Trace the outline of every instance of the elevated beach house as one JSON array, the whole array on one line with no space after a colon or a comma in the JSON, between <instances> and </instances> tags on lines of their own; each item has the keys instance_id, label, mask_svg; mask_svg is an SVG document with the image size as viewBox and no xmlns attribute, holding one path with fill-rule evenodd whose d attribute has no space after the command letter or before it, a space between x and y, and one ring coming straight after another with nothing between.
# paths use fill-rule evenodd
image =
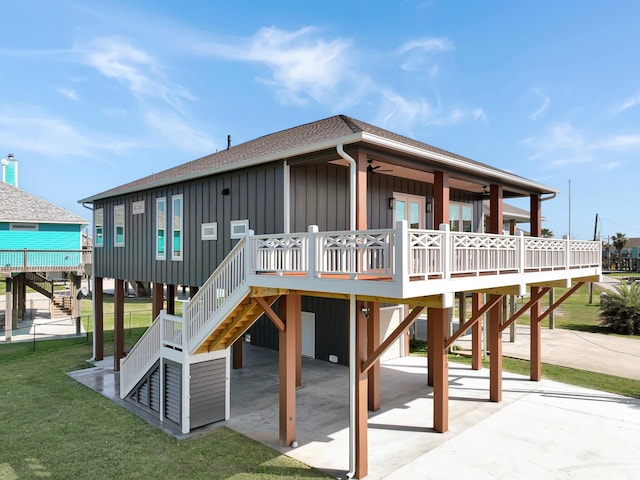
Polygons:
<instances>
[{"instance_id":1,"label":"elevated beach house","mask_svg":"<svg viewBox=\"0 0 640 480\"><path fill-rule=\"evenodd\" d=\"M380 408L379 360L402 337L418 315L427 313L429 380L434 396L433 426L440 433L448 430L448 376L447 349L463 331L473 330L473 368L480 368L480 321L486 314L490 328L491 373L490 400L501 401L501 333L516 318L503 318L502 297L527 294L528 301L517 313L531 312L532 380L540 380L540 300L554 286L575 287L600 278L600 242L540 238L542 201L557 194L555 189L340 114L253 140L80 200L94 209L95 354L102 358L102 278L115 278L115 369L120 370L120 394L187 432L204 424L228 418L230 352L235 349L234 364L249 330L252 343L279 349L280 401L280 442L288 446L295 438L296 385L300 383L301 354L349 365L351 397L351 468L359 479L367 474L367 410ZM123 350L124 280L152 283L155 321L125 358ZM530 236L503 234L503 199L529 198ZM472 311L459 330L450 337L448 323L456 292L472 296ZM392 329L381 329L381 307L402 305L402 317ZM175 292L181 286L190 287L191 297L180 316L175 315ZM489 228L484 228L483 200L489 200Z\"/></svg>"},{"instance_id":2,"label":"elevated beach house","mask_svg":"<svg viewBox=\"0 0 640 480\"><path fill-rule=\"evenodd\" d=\"M12 330L25 315L27 286L50 298L50 310L52 315L59 313L66 316L80 316L75 300L86 263L90 258L90 251L82 248L82 230L88 225L88 221L68 211L23 190L18 187L18 162L11 155L1 160L2 172L0 184L0 275L4 280L7 292L2 323L6 340L11 341ZM62 292L53 291L53 276L70 280L71 288Z\"/></svg>"}]
</instances>

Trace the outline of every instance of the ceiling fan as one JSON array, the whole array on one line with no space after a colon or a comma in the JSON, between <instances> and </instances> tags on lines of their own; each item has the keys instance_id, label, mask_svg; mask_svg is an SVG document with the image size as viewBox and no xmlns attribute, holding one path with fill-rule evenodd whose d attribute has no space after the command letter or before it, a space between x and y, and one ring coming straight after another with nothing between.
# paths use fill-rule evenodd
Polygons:
<instances>
[{"instance_id":1,"label":"ceiling fan","mask_svg":"<svg viewBox=\"0 0 640 480\"><path fill-rule=\"evenodd\" d=\"M371 173L392 172L392 170L390 169L382 170L378 170L383 166L381 165L372 166L373 161L372 159L368 159L367 173Z\"/></svg>"},{"instance_id":2,"label":"ceiling fan","mask_svg":"<svg viewBox=\"0 0 640 480\"><path fill-rule=\"evenodd\" d=\"M481 195L484 197L489 197L490 195L489 189L488 191L487 188L489 188L485 185L482 186L482 191Z\"/></svg>"}]
</instances>

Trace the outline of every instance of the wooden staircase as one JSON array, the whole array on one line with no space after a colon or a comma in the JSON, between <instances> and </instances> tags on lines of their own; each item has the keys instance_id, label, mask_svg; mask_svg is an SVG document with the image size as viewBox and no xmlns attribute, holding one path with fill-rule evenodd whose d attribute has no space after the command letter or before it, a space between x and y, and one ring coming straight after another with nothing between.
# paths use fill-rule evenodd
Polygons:
<instances>
[{"instance_id":1,"label":"wooden staircase","mask_svg":"<svg viewBox=\"0 0 640 480\"><path fill-rule=\"evenodd\" d=\"M205 353L216 350L221 350L230 347L264 312L254 297L247 295L243 301L224 319L205 341L200 344L194 354ZM265 302L271 306L279 297L279 295L264 297Z\"/></svg>"},{"instance_id":2,"label":"wooden staircase","mask_svg":"<svg viewBox=\"0 0 640 480\"><path fill-rule=\"evenodd\" d=\"M72 298L69 296L54 296L51 300L51 318L57 318L70 317L72 314Z\"/></svg>"}]
</instances>

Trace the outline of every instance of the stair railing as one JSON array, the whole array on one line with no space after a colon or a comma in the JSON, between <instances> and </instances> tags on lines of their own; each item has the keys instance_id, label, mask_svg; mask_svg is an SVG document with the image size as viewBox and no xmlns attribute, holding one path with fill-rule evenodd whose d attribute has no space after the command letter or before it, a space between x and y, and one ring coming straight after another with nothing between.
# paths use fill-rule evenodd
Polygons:
<instances>
[{"instance_id":1,"label":"stair railing","mask_svg":"<svg viewBox=\"0 0 640 480\"><path fill-rule=\"evenodd\" d=\"M166 315L166 311L162 310L160 314L152 323L142 336L129 352L120 362L120 397L124 399L142 377L153 365L158 360L161 346L161 332L163 315Z\"/></svg>"},{"instance_id":2,"label":"stair railing","mask_svg":"<svg viewBox=\"0 0 640 480\"><path fill-rule=\"evenodd\" d=\"M220 264L189 302L185 309L183 314L186 342L188 350L192 350L198 340L203 340L201 337L206 327L213 327L211 320L215 314L220 319L233 308L236 299L234 294L237 294L246 283L246 250L247 240L244 236Z\"/></svg>"}]
</instances>

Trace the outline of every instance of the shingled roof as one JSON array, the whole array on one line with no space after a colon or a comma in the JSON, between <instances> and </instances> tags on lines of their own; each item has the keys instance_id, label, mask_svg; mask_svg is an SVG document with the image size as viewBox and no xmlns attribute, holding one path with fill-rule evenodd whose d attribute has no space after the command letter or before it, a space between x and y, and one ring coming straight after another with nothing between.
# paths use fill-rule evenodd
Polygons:
<instances>
[{"instance_id":1,"label":"shingled roof","mask_svg":"<svg viewBox=\"0 0 640 480\"><path fill-rule=\"evenodd\" d=\"M42 199L4 182L0 182L0 222L54 223L77 224L87 225L88 221L62 208L52 204Z\"/></svg>"},{"instance_id":2,"label":"shingled roof","mask_svg":"<svg viewBox=\"0 0 640 480\"><path fill-rule=\"evenodd\" d=\"M305 124L263 136L235 146L125 184L79 201L90 203L97 200L165 185L188 179L210 175L219 172L254 164L264 163L287 157L289 152L298 152L308 147L310 152L316 146L318 150L331 147L338 143L354 143L356 134L367 134L454 159L492 171L518 178L526 179L459 155L438 148L433 146L344 115L337 115L325 119Z\"/></svg>"}]
</instances>

